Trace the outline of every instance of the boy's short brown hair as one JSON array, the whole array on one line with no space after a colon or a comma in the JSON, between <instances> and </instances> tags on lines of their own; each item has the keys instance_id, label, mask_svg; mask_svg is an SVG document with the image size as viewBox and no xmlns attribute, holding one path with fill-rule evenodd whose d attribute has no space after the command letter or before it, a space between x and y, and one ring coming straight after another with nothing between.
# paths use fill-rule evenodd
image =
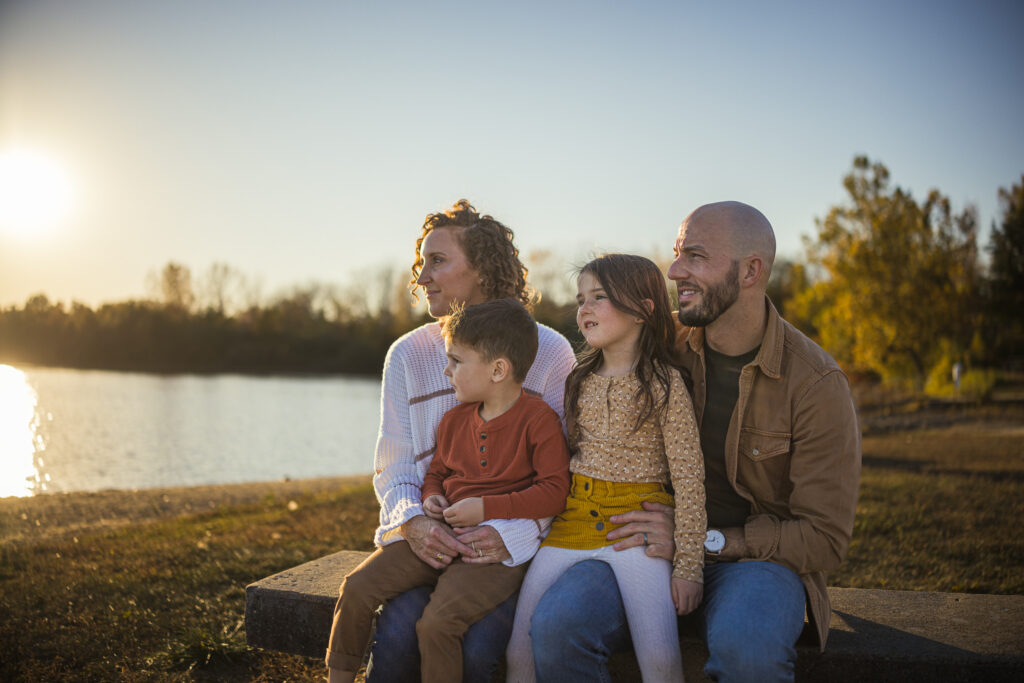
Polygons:
<instances>
[{"instance_id":1,"label":"boy's short brown hair","mask_svg":"<svg viewBox=\"0 0 1024 683\"><path fill-rule=\"evenodd\" d=\"M512 364L514 382L522 384L536 356L538 348L538 335L536 323L523 304L515 299L505 297L469 306L461 305L453 306L451 314L446 318L443 327L443 335L446 340L464 345L479 353L487 362L503 356Z\"/></svg>"}]
</instances>

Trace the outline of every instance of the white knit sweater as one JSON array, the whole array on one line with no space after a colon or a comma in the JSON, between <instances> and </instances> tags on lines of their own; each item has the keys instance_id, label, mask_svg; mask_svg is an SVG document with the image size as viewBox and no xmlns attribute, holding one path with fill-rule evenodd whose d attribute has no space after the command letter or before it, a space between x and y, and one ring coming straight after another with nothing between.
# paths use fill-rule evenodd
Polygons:
<instances>
[{"instance_id":1,"label":"white knit sweater","mask_svg":"<svg viewBox=\"0 0 1024 683\"><path fill-rule=\"evenodd\" d=\"M374 458L374 485L380 506L380 523L374 538L375 545L382 546L402 539L400 527L405 521L422 514L421 488L435 449L437 428L444 413L458 403L454 390L443 373L447 360L439 323L431 323L411 331L394 342L387 355L383 373L381 400L381 421ZM564 382L574 363L574 356L568 340L552 329L538 324L538 353L524 383L525 391L541 396L562 418ZM487 520L500 535L512 558L504 563L513 566L529 560L536 551L550 524L550 519L537 521L528 519Z\"/></svg>"}]
</instances>

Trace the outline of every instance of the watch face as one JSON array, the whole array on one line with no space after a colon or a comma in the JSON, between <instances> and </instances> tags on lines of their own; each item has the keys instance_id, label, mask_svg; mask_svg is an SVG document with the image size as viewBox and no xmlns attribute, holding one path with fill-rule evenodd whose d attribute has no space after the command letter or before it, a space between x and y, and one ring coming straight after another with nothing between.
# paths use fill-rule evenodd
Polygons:
<instances>
[{"instance_id":1,"label":"watch face","mask_svg":"<svg viewBox=\"0 0 1024 683\"><path fill-rule=\"evenodd\" d=\"M713 553L719 553L725 548L725 538L721 531L714 529L709 529L707 532L706 539L704 545L706 551Z\"/></svg>"}]
</instances>

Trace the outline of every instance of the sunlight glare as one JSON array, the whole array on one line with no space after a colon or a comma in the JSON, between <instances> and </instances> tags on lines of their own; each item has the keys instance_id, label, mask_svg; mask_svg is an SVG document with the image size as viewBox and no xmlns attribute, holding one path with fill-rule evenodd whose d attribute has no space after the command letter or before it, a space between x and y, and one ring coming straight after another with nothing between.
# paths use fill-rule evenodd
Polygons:
<instances>
[{"instance_id":1,"label":"sunlight glare","mask_svg":"<svg viewBox=\"0 0 1024 683\"><path fill-rule=\"evenodd\" d=\"M13 236L28 237L37 235L67 216L74 200L74 191L69 176L61 165L48 156L27 148L15 148L0 152L0 231Z\"/></svg>"},{"instance_id":2,"label":"sunlight glare","mask_svg":"<svg viewBox=\"0 0 1024 683\"><path fill-rule=\"evenodd\" d=\"M34 461L38 423L36 415L37 395L29 384L24 373L11 366L0 364L0 496L30 496L33 492L35 476Z\"/></svg>"}]
</instances>

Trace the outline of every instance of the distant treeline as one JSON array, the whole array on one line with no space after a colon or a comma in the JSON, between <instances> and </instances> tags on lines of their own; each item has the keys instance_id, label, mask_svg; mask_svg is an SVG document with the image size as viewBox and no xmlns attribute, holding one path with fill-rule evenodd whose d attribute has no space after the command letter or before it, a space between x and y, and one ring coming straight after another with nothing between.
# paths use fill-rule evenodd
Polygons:
<instances>
[{"instance_id":1,"label":"distant treeline","mask_svg":"<svg viewBox=\"0 0 1024 683\"><path fill-rule=\"evenodd\" d=\"M949 390L951 369L959 364L969 376L989 368L1024 368L1024 180L998 192L1002 214L993 224L984 260L979 253L977 212L971 205L955 213L948 198L934 189L921 201L891 182L886 166L859 156L842 182L849 198L818 220L816 237L805 237L806 257L801 261L776 261L768 294L789 321L818 340L848 371L939 393ZM224 264L214 264L194 284L188 267L172 262L150 277L151 298L91 308L80 303L56 304L40 293L23 305L0 310L0 361L77 367L166 372L379 373L389 344L398 336L429 319L412 304L402 278L389 269L361 279L362 286L344 291L314 283L264 304L241 273ZM572 297L566 274L549 252L538 253L530 278L545 294L535 310L536 318L578 342ZM666 267L669 246L654 259Z\"/></svg>"},{"instance_id":2,"label":"distant treeline","mask_svg":"<svg viewBox=\"0 0 1024 683\"><path fill-rule=\"evenodd\" d=\"M37 294L22 306L0 310L0 362L163 373L330 373L380 375L388 346L403 333L431 319L424 314L415 315L409 306L396 311L381 309L372 314L353 315L337 306L324 306L313 287L293 293L265 306L253 306L231 315L209 308L198 310L177 300L143 300L106 304L94 309L77 302L67 306ZM545 304L537 312L554 313L560 320L546 319L567 332L565 321L572 321L571 309ZM172 278L186 271L179 264L168 264L162 274Z\"/></svg>"},{"instance_id":3,"label":"distant treeline","mask_svg":"<svg viewBox=\"0 0 1024 683\"><path fill-rule=\"evenodd\" d=\"M286 304L251 309L232 317L212 311L194 312L153 301L132 301L104 305L95 310L75 302L69 309L40 295L31 298L22 309L13 308L0 312L0 360L71 367L158 372L330 373L379 374L387 349L398 330L386 320L330 321L313 311L293 308Z\"/></svg>"}]
</instances>

